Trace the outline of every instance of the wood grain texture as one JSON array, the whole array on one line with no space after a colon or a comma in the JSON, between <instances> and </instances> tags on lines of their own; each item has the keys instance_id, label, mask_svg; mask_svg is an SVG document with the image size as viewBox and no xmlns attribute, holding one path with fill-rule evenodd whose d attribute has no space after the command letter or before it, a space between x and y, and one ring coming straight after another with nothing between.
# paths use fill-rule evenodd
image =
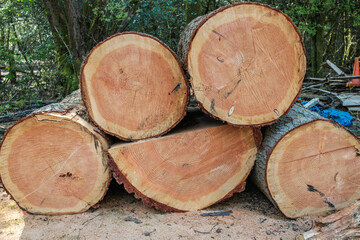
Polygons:
<instances>
[{"instance_id":1,"label":"wood grain texture","mask_svg":"<svg viewBox=\"0 0 360 240\"><path fill-rule=\"evenodd\" d=\"M324 215L346 206L360 197L360 174L358 170L360 166L360 141L351 133L336 123L322 118L317 114L296 105L293 109L276 123L267 127L264 132L264 139L257 155L257 159L251 178L267 197L289 218L294 218L309 215Z\"/></svg>"},{"instance_id":2,"label":"wood grain texture","mask_svg":"<svg viewBox=\"0 0 360 240\"><path fill-rule=\"evenodd\" d=\"M265 5L254 3L237 3L217 10L205 16L194 19L185 29L181 36L178 48L180 58L183 62L183 65L190 75L190 82L195 96L203 110L212 116L234 125L249 126L260 126L270 124L289 111L300 91L306 68L306 63L303 44L299 33L289 17L278 10Z\"/></svg>"},{"instance_id":3,"label":"wood grain texture","mask_svg":"<svg viewBox=\"0 0 360 240\"><path fill-rule=\"evenodd\" d=\"M116 144L108 150L115 179L120 183L124 183L126 189L130 192L134 192L136 197L143 199L144 203L153 206L163 211L190 211L204 208L230 196L236 191L242 191L245 186L245 181L254 163L257 148L254 130L250 128L236 128L226 125L198 127L185 131L181 131L159 138L130 143Z\"/></svg>"},{"instance_id":4,"label":"wood grain texture","mask_svg":"<svg viewBox=\"0 0 360 240\"><path fill-rule=\"evenodd\" d=\"M76 92L62 102L44 107L13 125L6 133L0 149L0 173L2 182L7 191L19 205L23 209L34 214L67 214L83 212L96 204L104 197L111 179L106 151L109 145L108 141L98 129L89 123L86 119L85 107L81 104L80 91Z\"/></svg>"},{"instance_id":5,"label":"wood grain texture","mask_svg":"<svg viewBox=\"0 0 360 240\"><path fill-rule=\"evenodd\" d=\"M82 67L81 74L81 87L83 99L91 118L102 130L123 140L137 140L162 135L175 126L184 116L188 100L188 86L179 63L173 52L160 41L148 35L134 32L125 32L111 37L94 47Z\"/></svg>"}]
</instances>

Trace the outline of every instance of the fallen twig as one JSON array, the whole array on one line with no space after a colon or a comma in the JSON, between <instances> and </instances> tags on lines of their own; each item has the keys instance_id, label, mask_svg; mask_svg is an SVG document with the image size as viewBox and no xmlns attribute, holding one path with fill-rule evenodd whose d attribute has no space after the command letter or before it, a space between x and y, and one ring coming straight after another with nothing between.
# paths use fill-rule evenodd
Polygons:
<instances>
[{"instance_id":1,"label":"fallen twig","mask_svg":"<svg viewBox=\"0 0 360 240\"><path fill-rule=\"evenodd\" d=\"M227 211L216 212L204 213L200 215L202 216L228 216L232 213L234 212L231 210Z\"/></svg>"},{"instance_id":2,"label":"fallen twig","mask_svg":"<svg viewBox=\"0 0 360 240\"><path fill-rule=\"evenodd\" d=\"M304 87L303 86L302 91L309 89L320 87L324 85L323 83L319 84L315 84L310 86Z\"/></svg>"},{"instance_id":3,"label":"fallen twig","mask_svg":"<svg viewBox=\"0 0 360 240\"><path fill-rule=\"evenodd\" d=\"M131 221L137 224L143 223L142 222L142 221L136 218L129 216L128 216L123 220L127 221Z\"/></svg>"},{"instance_id":4,"label":"fallen twig","mask_svg":"<svg viewBox=\"0 0 360 240\"><path fill-rule=\"evenodd\" d=\"M33 112L35 110L33 109L31 110L27 110L11 114L3 116L0 117L0 123L14 121L16 121L23 117L24 117L29 114Z\"/></svg>"}]
</instances>

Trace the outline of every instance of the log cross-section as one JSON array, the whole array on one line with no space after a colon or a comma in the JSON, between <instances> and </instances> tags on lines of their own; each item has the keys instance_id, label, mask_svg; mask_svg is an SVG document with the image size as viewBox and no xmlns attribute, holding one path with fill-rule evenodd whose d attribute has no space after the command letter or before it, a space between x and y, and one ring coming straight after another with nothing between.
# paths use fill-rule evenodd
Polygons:
<instances>
[{"instance_id":1,"label":"log cross-section","mask_svg":"<svg viewBox=\"0 0 360 240\"><path fill-rule=\"evenodd\" d=\"M184 116L188 100L188 88L186 80L179 63L173 52L157 39L148 35L134 32L125 32L108 38L93 48L82 67L81 74L81 87L83 99L91 118L100 129L123 140L139 140L164 134L176 125Z\"/></svg>"},{"instance_id":2,"label":"log cross-section","mask_svg":"<svg viewBox=\"0 0 360 240\"><path fill-rule=\"evenodd\" d=\"M335 122L324 119L317 114L299 106L295 105L289 113L281 118L278 122L266 128L264 134L264 139L258 153L252 177L256 184L275 205L289 218L294 218L309 215L324 215L346 206L360 197L360 140L350 132Z\"/></svg>"},{"instance_id":3,"label":"log cross-section","mask_svg":"<svg viewBox=\"0 0 360 240\"><path fill-rule=\"evenodd\" d=\"M302 83L306 69L306 63L304 49L301 37L296 27L292 22L290 18L278 10L265 5L254 3L237 3L219 9L205 16L194 19L185 29L181 36L178 48L179 54L185 68L190 76L190 82L195 96L203 110L212 116L234 125L249 126L258 126L271 124L288 111L293 104L301 89Z\"/></svg>"},{"instance_id":4,"label":"log cross-section","mask_svg":"<svg viewBox=\"0 0 360 240\"><path fill-rule=\"evenodd\" d=\"M253 166L257 150L258 133L256 129L248 128L237 128L227 125L207 125L202 124L193 128L174 133L163 137L131 143L121 143L113 146L108 150L110 157L110 164L115 178L120 184L124 184L127 191L135 193L135 197L142 198L145 204L154 206L163 211L190 211L204 208L231 196L235 192L244 190L246 178Z\"/></svg>"},{"instance_id":5,"label":"log cross-section","mask_svg":"<svg viewBox=\"0 0 360 240\"><path fill-rule=\"evenodd\" d=\"M111 179L106 151L109 145L108 141L97 128L90 124L87 120L85 108L81 103L80 92L78 91L60 103L44 107L13 125L6 133L0 149L0 174L2 183L7 192L12 196L22 209L34 214L66 214L83 212L96 204L104 197Z\"/></svg>"}]
</instances>

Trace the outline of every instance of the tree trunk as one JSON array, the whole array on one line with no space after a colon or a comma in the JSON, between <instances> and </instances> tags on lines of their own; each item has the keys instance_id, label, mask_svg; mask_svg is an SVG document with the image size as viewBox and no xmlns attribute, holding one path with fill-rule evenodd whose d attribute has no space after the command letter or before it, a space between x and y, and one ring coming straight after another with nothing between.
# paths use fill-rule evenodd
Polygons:
<instances>
[{"instance_id":1,"label":"tree trunk","mask_svg":"<svg viewBox=\"0 0 360 240\"><path fill-rule=\"evenodd\" d=\"M323 61L324 49L324 34L325 16L322 14L318 14L313 17L314 18L313 22L316 22L317 27L316 28L316 33L311 38L311 61L313 76L316 77L324 77L323 72L322 65Z\"/></svg>"},{"instance_id":2,"label":"tree trunk","mask_svg":"<svg viewBox=\"0 0 360 240\"><path fill-rule=\"evenodd\" d=\"M78 87L77 75L78 75L81 64L76 65L78 61L74 60L74 53L72 52L73 48L71 48L71 39L68 32L74 32L74 30L71 31L70 28L74 25L69 25L68 18L72 19L72 15L67 14L63 1L55 0L43 0L44 5L47 11L47 16L48 20L56 47L56 56L55 60L57 69L61 72L63 79L63 95L66 95L70 93Z\"/></svg>"},{"instance_id":3,"label":"tree trunk","mask_svg":"<svg viewBox=\"0 0 360 240\"><path fill-rule=\"evenodd\" d=\"M83 98L92 120L104 131L123 140L138 140L161 135L173 128L184 116L188 100L188 87L185 77L173 52L157 39L145 34L127 32L112 36L96 46L88 56L82 68L81 75L81 86Z\"/></svg>"},{"instance_id":4,"label":"tree trunk","mask_svg":"<svg viewBox=\"0 0 360 240\"><path fill-rule=\"evenodd\" d=\"M93 126L89 122L78 91L66 98L60 103L48 105L35 112L12 126L5 135L0 150L0 173L2 184L22 209L35 214L63 214L76 213L85 211L102 199L107 190L110 179L106 150L108 146L108 140Z\"/></svg>"},{"instance_id":5,"label":"tree trunk","mask_svg":"<svg viewBox=\"0 0 360 240\"><path fill-rule=\"evenodd\" d=\"M281 116L286 113L293 104L300 91L306 68L306 63L303 45L300 34L289 18L278 10L256 3L237 3L217 10L207 15L194 19L185 29L180 38L178 49L180 58L190 77L190 82L195 95L202 108L212 116L234 125L251 126L259 126L273 123Z\"/></svg>"},{"instance_id":6,"label":"tree trunk","mask_svg":"<svg viewBox=\"0 0 360 240\"><path fill-rule=\"evenodd\" d=\"M267 197L289 218L294 218L309 215L323 215L346 206L360 197L360 140L335 122L324 119L315 113L295 105L291 111L276 123L266 128L264 132L264 139L258 153L252 179Z\"/></svg>"},{"instance_id":7,"label":"tree trunk","mask_svg":"<svg viewBox=\"0 0 360 240\"><path fill-rule=\"evenodd\" d=\"M163 137L131 143L122 143L114 145L109 149L110 165L114 177L119 184L124 184L126 190L130 193L135 193L135 198L141 198L145 204L153 206L162 211L190 211L204 208L229 197L235 192L243 191L245 187L245 181L253 166L257 150L257 144L261 135L256 129L248 128L237 128L227 125L220 125L216 122L207 122L202 120L187 128L181 129Z\"/></svg>"}]
</instances>

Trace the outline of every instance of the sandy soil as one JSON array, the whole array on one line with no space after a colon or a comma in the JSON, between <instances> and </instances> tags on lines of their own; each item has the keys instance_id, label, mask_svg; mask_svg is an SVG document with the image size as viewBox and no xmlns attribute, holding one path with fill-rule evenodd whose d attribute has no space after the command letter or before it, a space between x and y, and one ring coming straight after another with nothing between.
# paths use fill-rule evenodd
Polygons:
<instances>
[{"instance_id":1,"label":"sandy soil","mask_svg":"<svg viewBox=\"0 0 360 240\"><path fill-rule=\"evenodd\" d=\"M113 181L106 196L97 209L93 209L81 214L58 216L47 216L27 214L20 210L14 201L0 187L0 239L104 239L250 239L254 240L267 239L293 239L300 234L312 228L313 218L302 218L295 220L286 219L255 187L249 185L244 192L235 194L232 198L201 211L182 213L163 213L149 207L145 206ZM213 217L205 217L200 215L204 213L233 210L229 216Z\"/></svg>"}]
</instances>

